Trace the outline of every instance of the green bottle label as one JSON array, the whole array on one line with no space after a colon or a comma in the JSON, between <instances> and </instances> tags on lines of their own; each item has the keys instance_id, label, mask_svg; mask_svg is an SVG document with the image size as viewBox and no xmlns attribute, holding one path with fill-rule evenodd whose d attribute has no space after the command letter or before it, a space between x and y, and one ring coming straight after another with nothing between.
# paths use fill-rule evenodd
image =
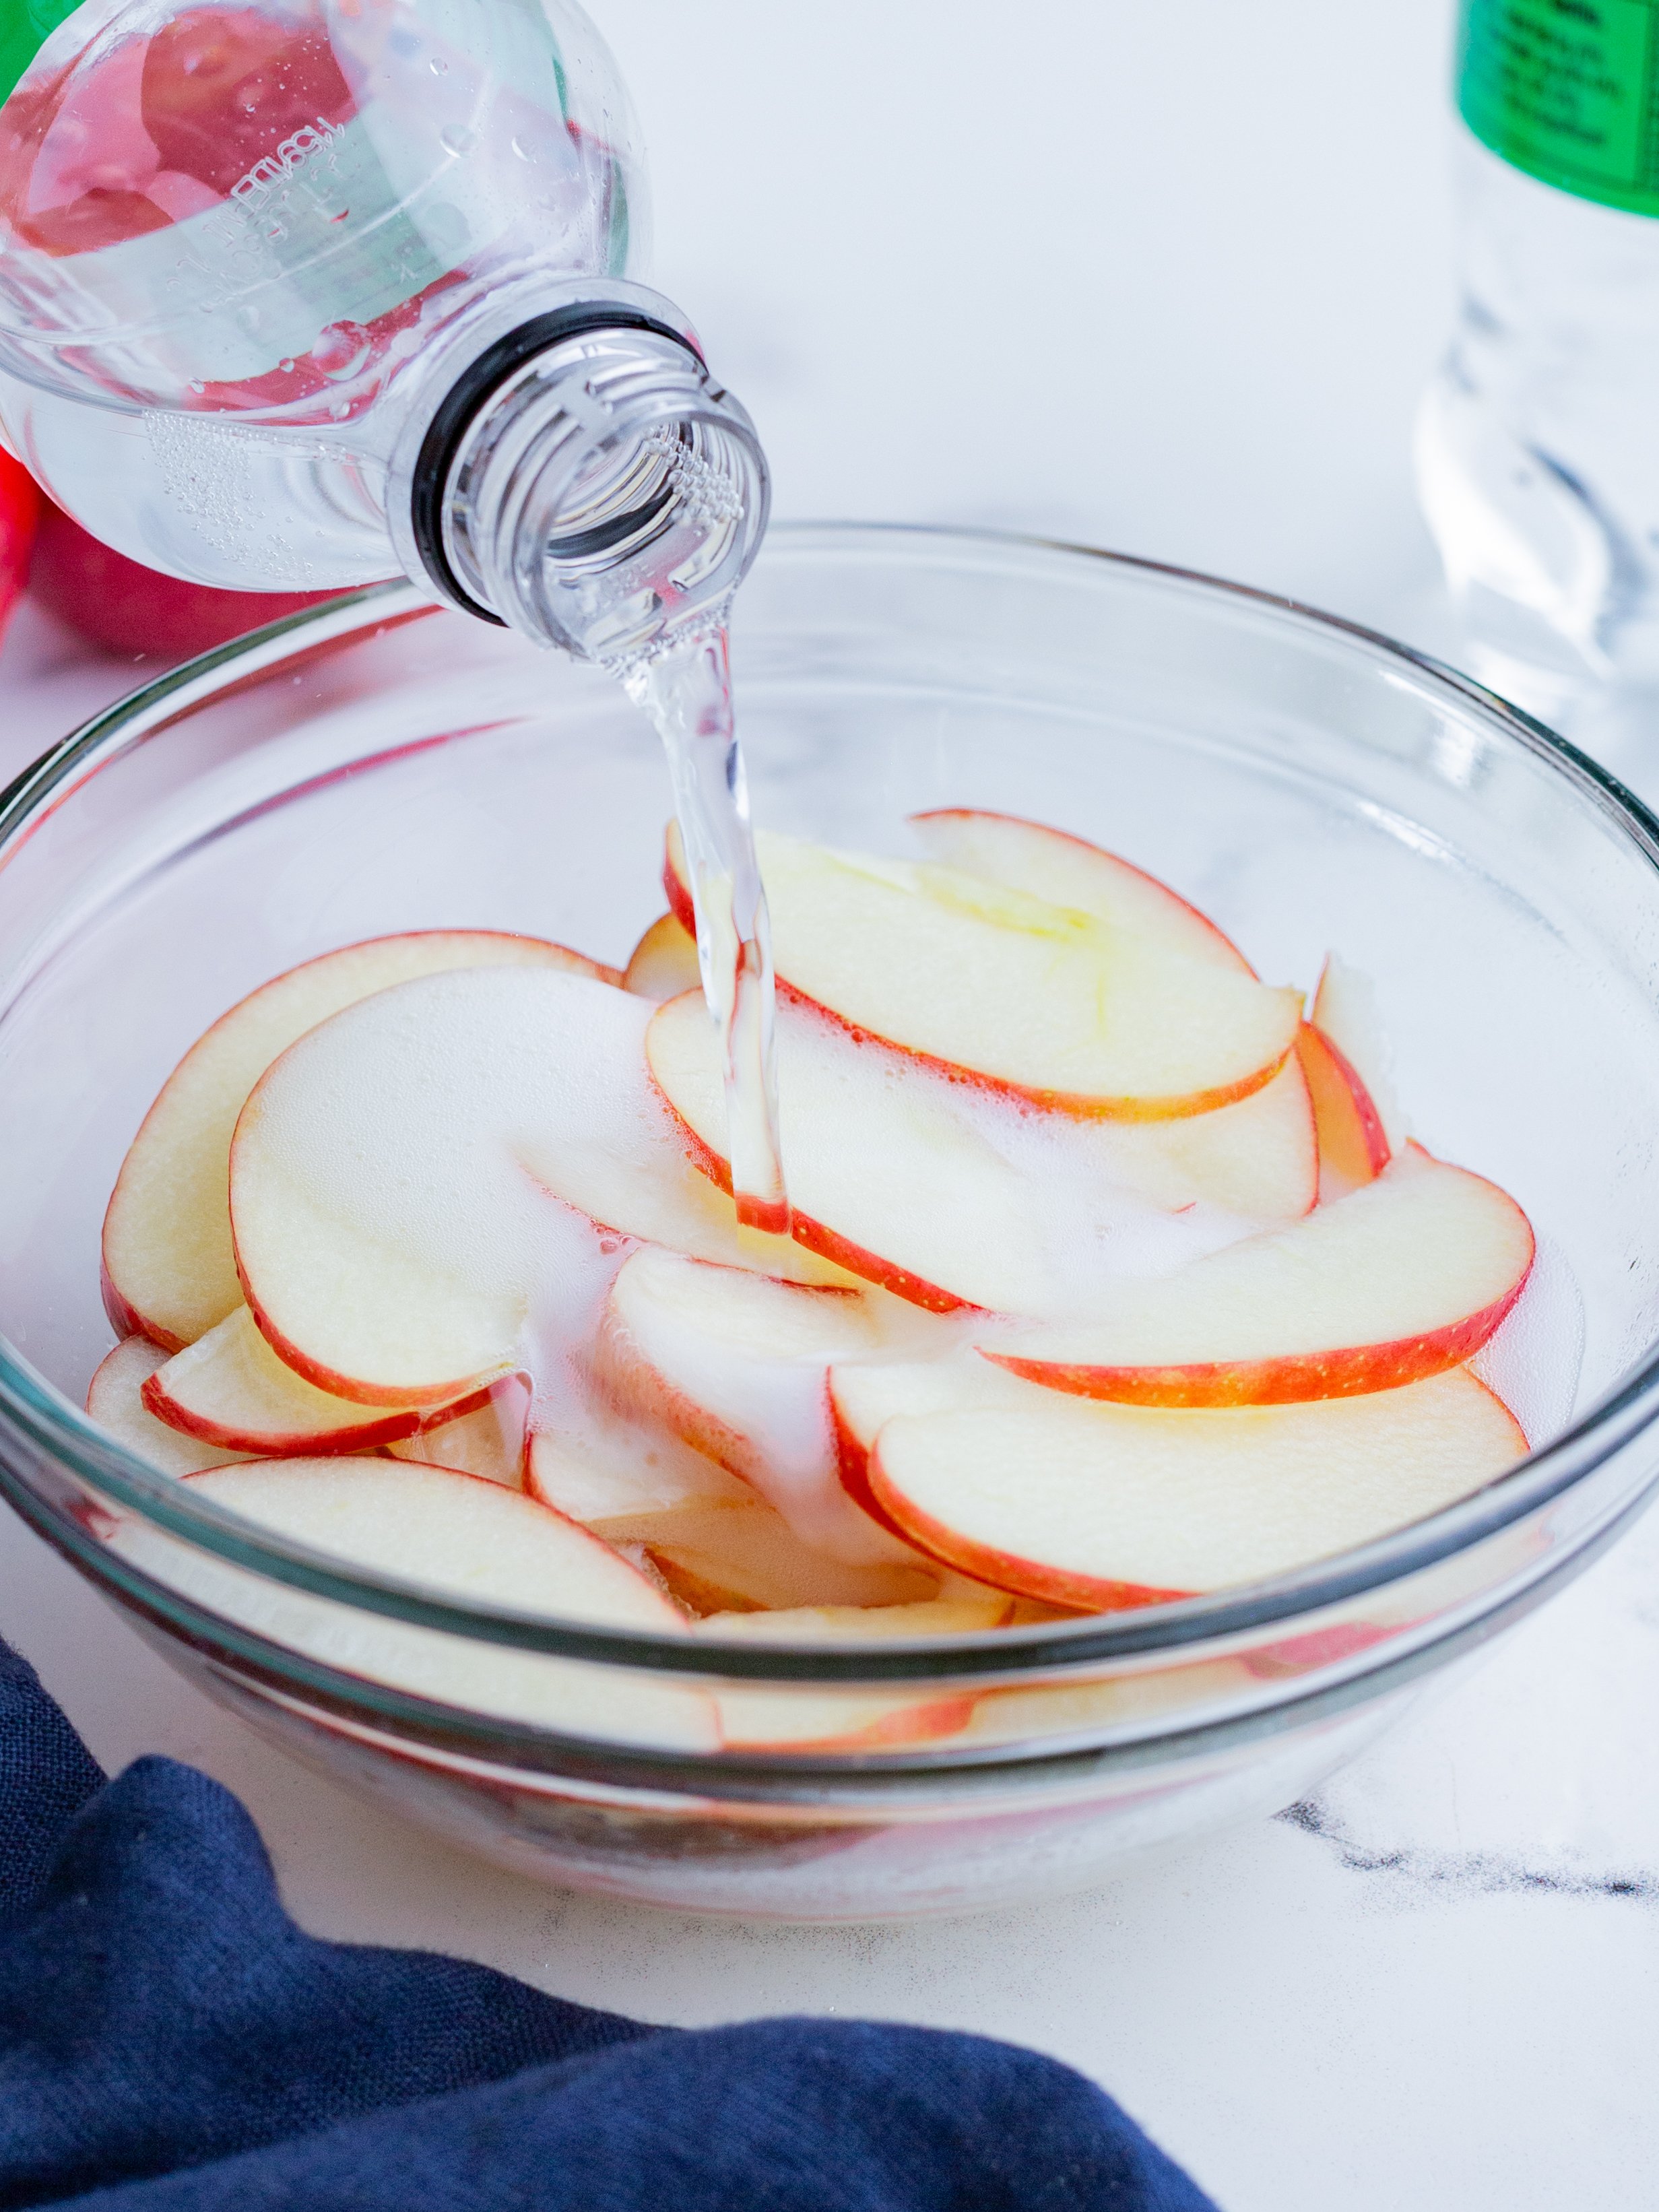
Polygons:
<instances>
[{"instance_id":1,"label":"green bottle label","mask_svg":"<svg viewBox=\"0 0 1659 2212\"><path fill-rule=\"evenodd\" d=\"M1659 0L1463 0L1458 70L1458 106L1471 131L1495 154L1533 177L1572 194L1633 213L1659 216Z\"/></svg>"},{"instance_id":2,"label":"green bottle label","mask_svg":"<svg viewBox=\"0 0 1659 2212\"><path fill-rule=\"evenodd\" d=\"M0 101L9 97L32 64L48 36L82 4L82 0L0 0Z\"/></svg>"}]
</instances>

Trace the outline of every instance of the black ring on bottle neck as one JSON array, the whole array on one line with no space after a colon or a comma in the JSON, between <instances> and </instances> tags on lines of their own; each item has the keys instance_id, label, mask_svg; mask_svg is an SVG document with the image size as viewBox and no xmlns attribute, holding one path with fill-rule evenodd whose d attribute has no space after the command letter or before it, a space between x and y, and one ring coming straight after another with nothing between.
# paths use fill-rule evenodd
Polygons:
<instances>
[{"instance_id":1,"label":"black ring on bottle neck","mask_svg":"<svg viewBox=\"0 0 1659 2212\"><path fill-rule=\"evenodd\" d=\"M476 601L456 577L443 544L443 518L449 472L464 435L486 398L529 360L568 338L601 329L631 329L655 333L681 346L703 366L701 355L684 333L633 307L596 300L583 301L535 317L507 333L471 363L442 399L426 432L418 455L411 492L411 526L416 545L431 581L452 605L496 626L506 626L503 618Z\"/></svg>"}]
</instances>

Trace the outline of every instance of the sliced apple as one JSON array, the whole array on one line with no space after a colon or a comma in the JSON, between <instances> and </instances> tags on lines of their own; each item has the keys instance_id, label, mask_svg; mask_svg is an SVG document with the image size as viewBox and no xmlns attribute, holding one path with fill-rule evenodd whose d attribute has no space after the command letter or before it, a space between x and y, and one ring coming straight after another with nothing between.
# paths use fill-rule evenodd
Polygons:
<instances>
[{"instance_id":1,"label":"sliced apple","mask_svg":"<svg viewBox=\"0 0 1659 2212\"><path fill-rule=\"evenodd\" d=\"M87 1413L117 1440L167 1474L191 1475L240 1456L185 1434L159 1420L145 1404L143 1388L171 1356L148 1339L134 1334L116 1346L101 1363L89 1383L86 1404Z\"/></svg>"},{"instance_id":2,"label":"sliced apple","mask_svg":"<svg viewBox=\"0 0 1659 2212\"><path fill-rule=\"evenodd\" d=\"M1049 1109L1087 1118L1155 1120L1202 1112L1248 1095L1270 1079L1293 1044L1301 1010L1299 994L1264 987L1251 976L1135 930L946 867L844 854L765 833L757 839L770 911L775 963L780 983L853 1030L948 1071ZM674 912L686 923L690 906L672 843L664 879Z\"/></svg>"},{"instance_id":3,"label":"sliced apple","mask_svg":"<svg viewBox=\"0 0 1659 2212\"><path fill-rule=\"evenodd\" d=\"M260 1456L310 1455L368 1449L410 1436L422 1426L422 1408L367 1407L323 1392L282 1363L262 1337L246 1305L240 1305L193 1344L166 1361L143 1385L143 1403L158 1419L209 1444Z\"/></svg>"},{"instance_id":4,"label":"sliced apple","mask_svg":"<svg viewBox=\"0 0 1659 2212\"><path fill-rule=\"evenodd\" d=\"M1397 1102L1391 1074L1391 1054L1377 1006L1375 985L1368 976L1332 955L1328 956L1310 1012L1311 1022L1340 1055L1371 1101L1390 1152L1399 1152L1407 1141L1407 1128Z\"/></svg>"},{"instance_id":5,"label":"sliced apple","mask_svg":"<svg viewBox=\"0 0 1659 2212\"><path fill-rule=\"evenodd\" d=\"M915 1364L850 1364L833 1367L829 1378L831 1415L836 1434L838 1475L853 1502L901 1539L907 1534L874 1493L870 1479L870 1462L877 1436L886 1421L900 1414L952 1411L965 1404L1018 1407L1027 1402L1030 1386L1000 1367L992 1366L970 1350L952 1358Z\"/></svg>"},{"instance_id":6,"label":"sliced apple","mask_svg":"<svg viewBox=\"0 0 1659 2212\"><path fill-rule=\"evenodd\" d=\"M1008 1592L986 1588L972 1595L884 1606L823 1606L710 1615L694 1624L695 1631L725 1641L813 1644L908 1641L924 1638L976 1633L1007 1625L1013 1619L1018 1601Z\"/></svg>"},{"instance_id":7,"label":"sliced apple","mask_svg":"<svg viewBox=\"0 0 1659 2212\"><path fill-rule=\"evenodd\" d=\"M302 1034L344 1007L410 977L462 968L513 965L564 970L611 981L616 973L566 948L526 937L480 930L405 933L350 945L296 967L261 987L224 1014L187 1053L155 1099L125 1158L105 1218L102 1250L106 1303L118 1333L141 1332L173 1352L193 1342L241 1304L227 1206L229 1149L234 1125L251 1090L268 1066Z\"/></svg>"},{"instance_id":8,"label":"sliced apple","mask_svg":"<svg viewBox=\"0 0 1659 2212\"><path fill-rule=\"evenodd\" d=\"M838 1559L805 1544L777 1511L747 1486L708 1461L708 1479L679 1466L673 1452L651 1467L648 1448L634 1462L614 1443L596 1449L592 1440L543 1433L532 1437L527 1462L531 1493L576 1516L595 1535L640 1554L677 1599L691 1613L706 1613L823 1605L880 1606L933 1598L941 1586L939 1569L905 1544L896 1559L862 1563Z\"/></svg>"},{"instance_id":9,"label":"sliced apple","mask_svg":"<svg viewBox=\"0 0 1659 2212\"><path fill-rule=\"evenodd\" d=\"M390 1459L333 1457L249 1462L186 1478L197 1495L347 1564L422 1584L438 1595L632 1633L679 1638L689 1632L684 1617L648 1577L586 1530L527 1496L451 1470ZM416 1626L300 1591L230 1565L142 1523L126 1522L111 1540L136 1564L224 1615L326 1662L458 1708L499 1714L566 1734L709 1751L720 1741L714 1705L703 1692L624 1668L555 1658Z\"/></svg>"},{"instance_id":10,"label":"sliced apple","mask_svg":"<svg viewBox=\"0 0 1659 2212\"><path fill-rule=\"evenodd\" d=\"M725 1684L716 1693L724 1742L731 1749L848 1751L897 1747L958 1733L971 1722L978 1701L977 1693L952 1691L921 1695L857 1690L819 1691L805 1685L770 1686ZM694 1624L694 1632L726 1643L809 1644L888 1643L981 1632L1006 1625L1014 1612L1014 1601L1003 1593L987 1590L982 1596L873 1607L828 1606L712 1615Z\"/></svg>"},{"instance_id":11,"label":"sliced apple","mask_svg":"<svg viewBox=\"0 0 1659 2212\"><path fill-rule=\"evenodd\" d=\"M623 988L657 1004L702 986L695 937L672 913L662 915L647 929L635 948L623 973Z\"/></svg>"},{"instance_id":12,"label":"sliced apple","mask_svg":"<svg viewBox=\"0 0 1659 2212\"><path fill-rule=\"evenodd\" d=\"M1388 1165L1392 1152L1379 1111L1360 1077L1337 1047L1315 1024L1304 1023L1297 1036L1297 1058L1312 1104L1322 1191L1327 1199L1345 1194L1375 1180Z\"/></svg>"},{"instance_id":13,"label":"sliced apple","mask_svg":"<svg viewBox=\"0 0 1659 2212\"><path fill-rule=\"evenodd\" d=\"M535 1359L520 1352L531 1324L574 1339L592 1325L629 1237L657 1241L701 1256L801 1277L836 1275L786 1239L738 1230L732 1207L693 1168L643 1065L647 1002L578 974L506 967L422 977L345 1009L295 1043L264 1075L244 1107L231 1150L230 1193L236 1257L251 1312L280 1358L320 1389L366 1405L442 1405Z\"/></svg>"},{"instance_id":14,"label":"sliced apple","mask_svg":"<svg viewBox=\"0 0 1659 2212\"><path fill-rule=\"evenodd\" d=\"M526 1487L526 1418L529 1394L526 1379L515 1375L494 1389L481 1404L465 1401L465 1409L430 1414L422 1432L385 1447L390 1455L432 1464L518 1489Z\"/></svg>"},{"instance_id":15,"label":"sliced apple","mask_svg":"<svg viewBox=\"0 0 1659 2212\"><path fill-rule=\"evenodd\" d=\"M848 1753L895 1749L960 1734L972 1721L979 1702L978 1693L951 1692L924 1698L898 1696L890 1692L817 1692L793 1686L786 1688L722 1686L715 1696L723 1744L726 1749L763 1753Z\"/></svg>"},{"instance_id":16,"label":"sliced apple","mask_svg":"<svg viewBox=\"0 0 1659 2212\"><path fill-rule=\"evenodd\" d=\"M1078 1125L1079 1140L1093 1144L1103 1173L1171 1210L1202 1204L1256 1222L1296 1219L1310 1210L1319 1196L1321 1152L1310 1087L1299 1057L1292 1054L1272 1080L1249 1097L1200 1115L1141 1123L1100 1122Z\"/></svg>"},{"instance_id":17,"label":"sliced apple","mask_svg":"<svg viewBox=\"0 0 1659 2212\"><path fill-rule=\"evenodd\" d=\"M930 858L955 870L1100 919L1115 927L1142 933L1190 957L1251 976L1255 971L1236 945L1202 912L1156 878L1119 856L1068 832L998 812L953 808L912 815L909 822Z\"/></svg>"},{"instance_id":18,"label":"sliced apple","mask_svg":"<svg viewBox=\"0 0 1659 2212\"><path fill-rule=\"evenodd\" d=\"M709 1511L751 1508L758 1502L750 1486L676 1438L618 1423L613 1431L596 1431L591 1423L580 1435L544 1428L529 1437L526 1456L526 1484L531 1493L614 1545L632 1545L672 1539L696 1531Z\"/></svg>"},{"instance_id":19,"label":"sliced apple","mask_svg":"<svg viewBox=\"0 0 1659 2212\"><path fill-rule=\"evenodd\" d=\"M1099 1609L1151 1604L1273 1576L1371 1540L1447 1506L1485 1485L1526 1452L1525 1437L1503 1403L1462 1368L1389 1391L1297 1404L1182 1412L1083 1402L1025 1384L1021 1400L991 1401L969 1380L957 1407L939 1411L939 1376L930 1369L881 1371L893 1402L907 1371L918 1377L916 1413L890 1412L875 1434L868 1478L878 1502L922 1547L981 1579L1044 1600Z\"/></svg>"},{"instance_id":20,"label":"sliced apple","mask_svg":"<svg viewBox=\"0 0 1659 2212\"><path fill-rule=\"evenodd\" d=\"M796 1242L909 1302L940 1313L969 1304L1027 1313L1065 1310L1065 1292L1049 1247L1042 1188L954 1110L946 1088L800 1006L778 1008L777 1067L781 1133ZM689 994L657 1009L646 1037L650 1073L683 1127L690 1158L725 1192L731 1185L724 1081L717 1040L700 994Z\"/></svg>"},{"instance_id":21,"label":"sliced apple","mask_svg":"<svg viewBox=\"0 0 1659 2212\"><path fill-rule=\"evenodd\" d=\"M1297 1223L1237 1243L1164 1278L1123 1287L1108 1305L1074 1324L1029 1329L981 1346L986 1357L1024 1378L1079 1395L1150 1406L1216 1407L1334 1398L1389 1389L1460 1364L1486 1342L1516 1300L1532 1265L1534 1239L1524 1213L1498 1186L1411 1147L1382 1177Z\"/></svg>"},{"instance_id":22,"label":"sliced apple","mask_svg":"<svg viewBox=\"0 0 1659 2212\"><path fill-rule=\"evenodd\" d=\"M612 1286L601 1332L601 1364L609 1387L623 1413L656 1420L755 1487L809 1546L857 1565L911 1558L910 1553L852 1504L838 1478L828 1393L828 1369L836 1361L887 1356L924 1358L951 1338L948 1327L880 1292L798 1285L645 1247L629 1256Z\"/></svg>"}]
</instances>

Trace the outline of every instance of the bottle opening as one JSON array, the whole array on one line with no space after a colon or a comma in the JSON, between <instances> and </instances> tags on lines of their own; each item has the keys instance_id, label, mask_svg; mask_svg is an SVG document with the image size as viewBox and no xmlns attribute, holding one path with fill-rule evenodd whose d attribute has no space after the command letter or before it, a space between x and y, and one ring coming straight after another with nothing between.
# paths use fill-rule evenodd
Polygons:
<instances>
[{"instance_id":1,"label":"bottle opening","mask_svg":"<svg viewBox=\"0 0 1659 2212\"><path fill-rule=\"evenodd\" d=\"M459 383L428 430L415 486L416 538L430 577L453 602L587 659L615 663L657 648L672 630L708 616L731 595L758 548L769 500L766 465L747 414L714 382L693 347L664 325L604 318L544 333L529 325Z\"/></svg>"}]
</instances>

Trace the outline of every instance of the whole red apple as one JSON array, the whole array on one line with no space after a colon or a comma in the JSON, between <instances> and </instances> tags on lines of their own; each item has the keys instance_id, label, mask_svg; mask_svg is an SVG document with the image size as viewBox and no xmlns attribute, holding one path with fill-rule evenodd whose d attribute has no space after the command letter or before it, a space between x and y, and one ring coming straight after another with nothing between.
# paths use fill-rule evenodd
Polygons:
<instances>
[{"instance_id":1,"label":"whole red apple","mask_svg":"<svg viewBox=\"0 0 1659 2212\"><path fill-rule=\"evenodd\" d=\"M228 591L189 582L150 569L100 542L69 516L41 498L40 521L27 574L30 590L38 602L92 642L113 653L177 660L206 650L295 611L338 595L331 592L301 593ZM0 548L3 547L4 520L0 518ZM0 566L0 593L3 592L3 568Z\"/></svg>"}]
</instances>

